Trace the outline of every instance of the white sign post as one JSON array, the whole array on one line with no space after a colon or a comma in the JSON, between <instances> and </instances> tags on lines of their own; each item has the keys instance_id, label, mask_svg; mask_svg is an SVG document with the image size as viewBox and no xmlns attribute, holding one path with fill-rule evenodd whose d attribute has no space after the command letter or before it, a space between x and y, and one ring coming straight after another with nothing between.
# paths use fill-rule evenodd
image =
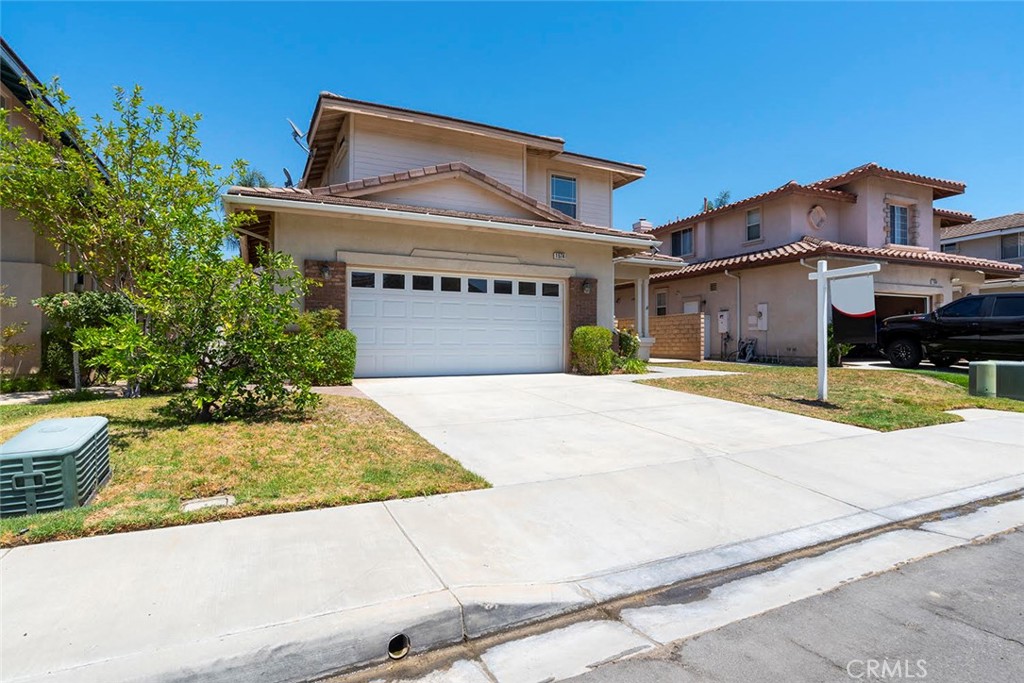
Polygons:
<instances>
[{"instance_id":1,"label":"white sign post","mask_svg":"<svg viewBox=\"0 0 1024 683\"><path fill-rule=\"evenodd\" d=\"M818 376L818 401L828 401L828 380L827 376L828 354L828 342L829 284L832 280L866 275L880 271L880 264L875 263L829 271L826 260L818 260L817 265L817 272L808 274L808 278L817 282L817 354Z\"/></svg>"}]
</instances>

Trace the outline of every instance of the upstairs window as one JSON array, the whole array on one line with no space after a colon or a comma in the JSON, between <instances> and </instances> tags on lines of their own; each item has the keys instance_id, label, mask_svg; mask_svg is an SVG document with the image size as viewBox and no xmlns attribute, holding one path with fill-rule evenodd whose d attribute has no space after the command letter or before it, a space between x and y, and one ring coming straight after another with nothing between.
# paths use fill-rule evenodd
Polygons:
<instances>
[{"instance_id":1,"label":"upstairs window","mask_svg":"<svg viewBox=\"0 0 1024 683\"><path fill-rule=\"evenodd\" d=\"M759 208L750 210L746 212L746 241L755 241L761 239L761 211Z\"/></svg>"},{"instance_id":2,"label":"upstairs window","mask_svg":"<svg viewBox=\"0 0 1024 683\"><path fill-rule=\"evenodd\" d=\"M572 218L577 218L577 182L575 178L557 175L552 175L551 180L550 195L552 208Z\"/></svg>"},{"instance_id":3,"label":"upstairs window","mask_svg":"<svg viewBox=\"0 0 1024 683\"><path fill-rule=\"evenodd\" d=\"M1015 234L1005 235L1001 237L1001 259L1013 259L1024 258L1024 232Z\"/></svg>"},{"instance_id":4,"label":"upstairs window","mask_svg":"<svg viewBox=\"0 0 1024 683\"><path fill-rule=\"evenodd\" d=\"M682 230L673 232L671 236L671 255L675 257L679 257L693 254L693 228L689 228Z\"/></svg>"},{"instance_id":5,"label":"upstairs window","mask_svg":"<svg viewBox=\"0 0 1024 683\"><path fill-rule=\"evenodd\" d=\"M940 246L941 252L946 253L959 253L959 243L948 243L946 244L941 244Z\"/></svg>"},{"instance_id":6,"label":"upstairs window","mask_svg":"<svg viewBox=\"0 0 1024 683\"><path fill-rule=\"evenodd\" d=\"M893 205L889 205L890 243L901 245L909 245L909 208L905 206Z\"/></svg>"}]
</instances>

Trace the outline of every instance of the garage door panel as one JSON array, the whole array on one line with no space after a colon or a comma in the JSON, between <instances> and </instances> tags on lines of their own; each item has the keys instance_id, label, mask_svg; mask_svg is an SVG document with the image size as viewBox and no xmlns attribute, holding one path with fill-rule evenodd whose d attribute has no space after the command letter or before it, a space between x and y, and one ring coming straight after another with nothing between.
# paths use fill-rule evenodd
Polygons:
<instances>
[{"instance_id":1,"label":"garage door panel","mask_svg":"<svg viewBox=\"0 0 1024 683\"><path fill-rule=\"evenodd\" d=\"M387 318L404 318L408 317L408 302L403 300L388 299L382 302L381 311L381 316Z\"/></svg>"},{"instance_id":2,"label":"garage door panel","mask_svg":"<svg viewBox=\"0 0 1024 683\"><path fill-rule=\"evenodd\" d=\"M549 282L546 290L542 281L516 280L510 293L507 279L474 275L476 291L468 291L465 275L409 273L376 270L375 287L349 287L349 324L358 341L356 373L358 377L529 372L557 372L563 369L563 287ZM461 292L441 291L439 277L461 280ZM384 274L393 275L388 281L395 283L402 274L409 289L383 289ZM436 289L415 289L415 278L433 277ZM541 296L541 291L557 292L558 296Z\"/></svg>"},{"instance_id":3,"label":"garage door panel","mask_svg":"<svg viewBox=\"0 0 1024 683\"><path fill-rule=\"evenodd\" d=\"M365 326L350 326L350 330L357 336L357 344L375 345L377 342L377 331L375 327Z\"/></svg>"},{"instance_id":4,"label":"garage door panel","mask_svg":"<svg viewBox=\"0 0 1024 683\"><path fill-rule=\"evenodd\" d=\"M403 345L407 343L407 329L403 327L386 327L381 329L381 343L385 345L394 345L398 344Z\"/></svg>"},{"instance_id":5,"label":"garage door panel","mask_svg":"<svg viewBox=\"0 0 1024 683\"><path fill-rule=\"evenodd\" d=\"M434 329L426 328L412 328L409 330L410 334L410 343L414 345L425 345L434 346L436 343L436 332Z\"/></svg>"},{"instance_id":6,"label":"garage door panel","mask_svg":"<svg viewBox=\"0 0 1024 683\"><path fill-rule=\"evenodd\" d=\"M461 304L456 302L444 302L440 304L440 316L442 319L461 320L463 316L463 308Z\"/></svg>"},{"instance_id":7,"label":"garage door panel","mask_svg":"<svg viewBox=\"0 0 1024 683\"><path fill-rule=\"evenodd\" d=\"M435 302L431 301L413 301L411 308L411 317L419 319L421 318L434 319L437 315L437 306Z\"/></svg>"},{"instance_id":8,"label":"garage door panel","mask_svg":"<svg viewBox=\"0 0 1024 683\"><path fill-rule=\"evenodd\" d=\"M543 322L560 322L562 313L560 306L542 306L539 311L540 321Z\"/></svg>"},{"instance_id":9,"label":"garage door panel","mask_svg":"<svg viewBox=\"0 0 1024 683\"><path fill-rule=\"evenodd\" d=\"M377 302L372 300L357 299L353 297L350 307L350 318L361 317L375 318L377 314Z\"/></svg>"}]
</instances>

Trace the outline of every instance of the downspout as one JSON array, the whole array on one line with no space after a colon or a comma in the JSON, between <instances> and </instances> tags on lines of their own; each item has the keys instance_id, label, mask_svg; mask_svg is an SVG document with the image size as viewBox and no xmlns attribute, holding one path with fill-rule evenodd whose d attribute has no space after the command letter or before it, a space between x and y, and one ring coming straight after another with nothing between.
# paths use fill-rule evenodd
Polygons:
<instances>
[{"instance_id":1,"label":"downspout","mask_svg":"<svg viewBox=\"0 0 1024 683\"><path fill-rule=\"evenodd\" d=\"M736 339L737 349L739 349L740 336L741 332L740 310L741 304L741 280L740 276L731 274L727 268L723 274L727 277L737 280L736 293Z\"/></svg>"}]
</instances>

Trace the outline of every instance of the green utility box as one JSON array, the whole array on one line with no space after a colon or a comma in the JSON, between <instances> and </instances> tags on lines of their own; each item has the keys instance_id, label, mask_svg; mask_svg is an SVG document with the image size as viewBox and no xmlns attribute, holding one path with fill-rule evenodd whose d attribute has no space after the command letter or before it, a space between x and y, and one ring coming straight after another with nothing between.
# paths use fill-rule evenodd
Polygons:
<instances>
[{"instance_id":1,"label":"green utility box","mask_svg":"<svg viewBox=\"0 0 1024 683\"><path fill-rule=\"evenodd\" d=\"M1018 361L978 361L969 363L969 394L979 396L1010 398L1024 401L1024 362Z\"/></svg>"},{"instance_id":2,"label":"green utility box","mask_svg":"<svg viewBox=\"0 0 1024 683\"><path fill-rule=\"evenodd\" d=\"M1024 362L1018 361L995 361L996 371L997 396L1011 399L1024 400Z\"/></svg>"},{"instance_id":3,"label":"green utility box","mask_svg":"<svg viewBox=\"0 0 1024 683\"><path fill-rule=\"evenodd\" d=\"M0 446L0 517L67 509L87 504L110 476L108 422L104 417L46 419L31 426Z\"/></svg>"}]
</instances>

